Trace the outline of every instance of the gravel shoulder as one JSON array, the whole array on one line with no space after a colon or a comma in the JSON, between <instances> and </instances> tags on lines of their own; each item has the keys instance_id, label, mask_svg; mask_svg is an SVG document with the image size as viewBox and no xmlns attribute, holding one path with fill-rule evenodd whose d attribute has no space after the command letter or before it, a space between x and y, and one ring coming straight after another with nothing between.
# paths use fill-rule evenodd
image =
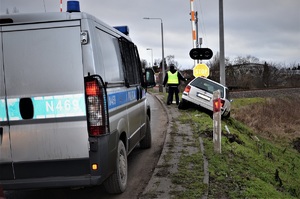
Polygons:
<instances>
[{"instance_id":1,"label":"gravel shoulder","mask_svg":"<svg viewBox=\"0 0 300 199\"><path fill-rule=\"evenodd\" d=\"M195 140L193 137L193 133L190 125L179 122L180 112L175 104L167 106L163 100L163 96L158 94L152 94L156 96L164 106L167 114L168 119L167 128L167 133L165 141L163 150L157 165L149 182L143 193L140 198L142 199L163 198L176 198L176 193L184 190L184 188L177 184L172 182L172 175L178 172L178 165L180 158L182 154L190 154L199 153L200 149L204 150L203 145L201 146L201 140L199 140L201 148L194 145ZM208 172L205 174L200 174L205 176L202 183L209 183ZM207 167L207 162L205 158L204 167L208 168ZM205 198L205 192L204 194L203 198Z\"/></svg>"}]
</instances>

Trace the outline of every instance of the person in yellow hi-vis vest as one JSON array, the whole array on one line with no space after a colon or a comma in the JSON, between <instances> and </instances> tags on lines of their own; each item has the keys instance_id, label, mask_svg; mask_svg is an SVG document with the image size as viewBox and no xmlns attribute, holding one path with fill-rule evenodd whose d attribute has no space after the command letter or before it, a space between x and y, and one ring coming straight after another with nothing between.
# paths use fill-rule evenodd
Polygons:
<instances>
[{"instance_id":1,"label":"person in yellow hi-vis vest","mask_svg":"<svg viewBox=\"0 0 300 199\"><path fill-rule=\"evenodd\" d=\"M179 102L179 90L178 86L179 86L181 80L183 81L187 81L175 68L174 64L170 65L170 69L166 74L164 78L164 80L163 84L165 88L166 84L168 85L168 92L167 105L168 105L172 104L173 98L174 93L175 95L176 103L178 106Z\"/></svg>"}]
</instances>

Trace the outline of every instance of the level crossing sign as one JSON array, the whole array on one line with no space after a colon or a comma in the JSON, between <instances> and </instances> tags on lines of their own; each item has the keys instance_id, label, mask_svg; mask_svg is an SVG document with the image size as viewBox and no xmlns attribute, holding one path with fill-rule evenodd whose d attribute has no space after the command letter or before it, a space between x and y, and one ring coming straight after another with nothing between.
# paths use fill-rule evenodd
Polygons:
<instances>
[{"instance_id":1,"label":"level crossing sign","mask_svg":"<svg viewBox=\"0 0 300 199\"><path fill-rule=\"evenodd\" d=\"M193 73L194 77L208 77L209 75L209 67L205 64L201 63L203 64L200 64L196 65L193 69Z\"/></svg>"}]
</instances>

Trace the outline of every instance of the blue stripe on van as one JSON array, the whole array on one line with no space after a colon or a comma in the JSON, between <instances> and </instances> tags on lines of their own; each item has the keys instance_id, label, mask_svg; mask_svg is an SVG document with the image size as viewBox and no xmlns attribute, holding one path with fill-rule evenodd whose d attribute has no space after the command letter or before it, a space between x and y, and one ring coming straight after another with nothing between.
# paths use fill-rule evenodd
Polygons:
<instances>
[{"instance_id":1,"label":"blue stripe on van","mask_svg":"<svg viewBox=\"0 0 300 199\"><path fill-rule=\"evenodd\" d=\"M2 99L0 101L0 121L7 121L6 109L5 105L5 101L6 100Z\"/></svg>"},{"instance_id":2,"label":"blue stripe on van","mask_svg":"<svg viewBox=\"0 0 300 199\"><path fill-rule=\"evenodd\" d=\"M86 115L85 98L84 94L70 94L68 95L60 95L50 96L32 97L31 99L33 103L34 111L34 115L32 119L59 118L66 117L84 116ZM137 100L137 96L136 89L132 89L126 91L116 92L108 94L108 108L113 109L126 104ZM8 109L8 113L10 121L14 121L23 120L20 113L19 102L20 104L20 98L13 98L7 99ZM5 102L2 98L0 101L0 121L7 121Z\"/></svg>"},{"instance_id":3,"label":"blue stripe on van","mask_svg":"<svg viewBox=\"0 0 300 199\"><path fill-rule=\"evenodd\" d=\"M115 108L119 106L125 105L125 104L130 102L135 101L137 100L137 96L136 89L131 90L125 91L113 93L108 94L108 108L111 109Z\"/></svg>"}]
</instances>

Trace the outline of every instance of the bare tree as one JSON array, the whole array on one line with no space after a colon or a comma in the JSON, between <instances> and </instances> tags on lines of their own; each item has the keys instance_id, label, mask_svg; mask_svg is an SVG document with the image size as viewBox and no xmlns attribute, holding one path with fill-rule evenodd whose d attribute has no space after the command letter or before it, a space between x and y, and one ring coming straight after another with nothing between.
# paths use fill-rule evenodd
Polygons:
<instances>
[{"instance_id":1,"label":"bare tree","mask_svg":"<svg viewBox=\"0 0 300 199\"><path fill-rule=\"evenodd\" d=\"M263 72L262 79L264 86L265 87L269 87L270 85L271 72L270 69L269 65L265 62L264 65L263 69L264 68Z\"/></svg>"},{"instance_id":2,"label":"bare tree","mask_svg":"<svg viewBox=\"0 0 300 199\"><path fill-rule=\"evenodd\" d=\"M233 63L234 65L254 63L259 63L259 59L253 56L249 55L245 56L247 57L238 56L234 59Z\"/></svg>"},{"instance_id":3,"label":"bare tree","mask_svg":"<svg viewBox=\"0 0 300 199\"><path fill-rule=\"evenodd\" d=\"M13 9L13 13L19 13L19 11L15 6Z\"/></svg>"},{"instance_id":4,"label":"bare tree","mask_svg":"<svg viewBox=\"0 0 300 199\"><path fill-rule=\"evenodd\" d=\"M166 57L166 61L168 65L168 66L172 64L175 65L176 68L179 69L180 69L180 67L177 61L175 61L175 56L173 55L169 55Z\"/></svg>"},{"instance_id":5,"label":"bare tree","mask_svg":"<svg viewBox=\"0 0 300 199\"><path fill-rule=\"evenodd\" d=\"M143 68L147 68L148 65L146 60L142 59L141 62L142 69Z\"/></svg>"},{"instance_id":6,"label":"bare tree","mask_svg":"<svg viewBox=\"0 0 300 199\"><path fill-rule=\"evenodd\" d=\"M19 13L19 9L17 7L13 7L13 9L11 13L14 14L15 13ZM6 14L10 14L9 8L6 8Z\"/></svg>"}]
</instances>

